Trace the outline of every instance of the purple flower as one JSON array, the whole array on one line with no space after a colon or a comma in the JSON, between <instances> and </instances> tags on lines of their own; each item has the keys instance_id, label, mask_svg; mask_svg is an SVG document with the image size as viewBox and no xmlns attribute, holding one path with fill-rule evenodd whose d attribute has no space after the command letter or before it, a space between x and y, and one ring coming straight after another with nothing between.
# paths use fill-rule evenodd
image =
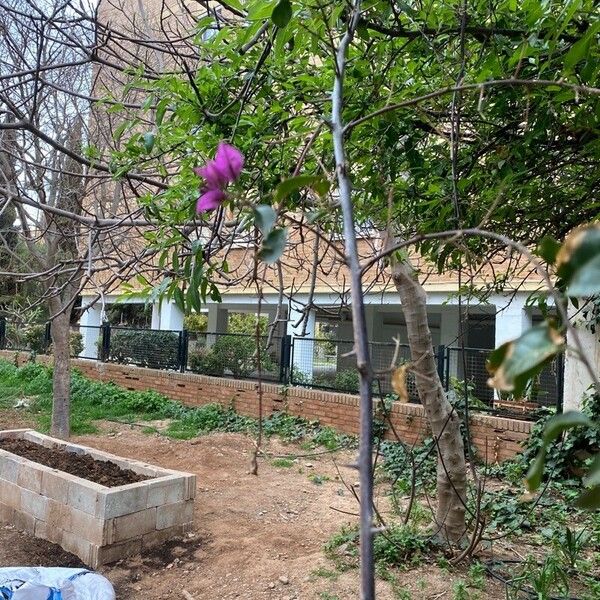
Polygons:
<instances>
[{"instance_id":1,"label":"purple flower","mask_svg":"<svg viewBox=\"0 0 600 600\"><path fill-rule=\"evenodd\" d=\"M196 207L197 214L198 213L206 212L218 208L222 202L226 199L226 193L220 189L207 189L199 196Z\"/></svg>"},{"instance_id":2,"label":"purple flower","mask_svg":"<svg viewBox=\"0 0 600 600\"><path fill-rule=\"evenodd\" d=\"M226 196L224 189L230 183L238 179L241 173L244 162L244 158L241 152L231 145L224 143L220 143L216 152L215 159L210 161L202 167L195 168L194 172L205 180L205 185L202 190L202 193L198 200L197 207L197 212L203 212L216 209L225 200Z\"/></svg>"}]
</instances>

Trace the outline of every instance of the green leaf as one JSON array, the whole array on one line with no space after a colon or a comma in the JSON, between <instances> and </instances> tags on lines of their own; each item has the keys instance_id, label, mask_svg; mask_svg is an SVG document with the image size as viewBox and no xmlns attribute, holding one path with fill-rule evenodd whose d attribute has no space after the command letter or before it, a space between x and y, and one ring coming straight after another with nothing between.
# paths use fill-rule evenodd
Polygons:
<instances>
[{"instance_id":1,"label":"green leaf","mask_svg":"<svg viewBox=\"0 0 600 600\"><path fill-rule=\"evenodd\" d=\"M597 258L600 253L600 224L580 226L575 229L567 236L556 257L557 275L566 283L570 295L579 295L571 291L570 287L571 281L575 278L575 290L591 290L600 288L600 279L595 285L590 285L590 279L583 273L577 275L580 270L585 268L589 262L592 273L597 271ZM593 294L598 292L590 292Z\"/></svg>"},{"instance_id":2,"label":"green leaf","mask_svg":"<svg viewBox=\"0 0 600 600\"><path fill-rule=\"evenodd\" d=\"M578 297L588 297L600 294L600 253L575 272L572 277L568 286L567 292L569 296Z\"/></svg>"},{"instance_id":3,"label":"green leaf","mask_svg":"<svg viewBox=\"0 0 600 600\"><path fill-rule=\"evenodd\" d=\"M113 139L117 142L119 142L125 130L129 125L129 121L124 121L118 125L115 129L113 133Z\"/></svg>"},{"instance_id":4,"label":"green leaf","mask_svg":"<svg viewBox=\"0 0 600 600\"><path fill-rule=\"evenodd\" d=\"M280 258L284 251L287 239L287 228L281 229L273 229L263 241L262 246L258 254L259 259L269 264L276 262Z\"/></svg>"},{"instance_id":5,"label":"green leaf","mask_svg":"<svg viewBox=\"0 0 600 600\"><path fill-rule=\"evenodd\" d=\"M554 264L561 245L558 241L551 236L545 236L539 241L537 252L540 257L549 264Z\"/></svg>"},{"instance_id":6,"label":"green leaf","mask_svg":"<svg viewBox=\"0 0 600 600\"><path fill-rule=\"evenodd\" d=\"M262 20L271 17L273 12L274 2L266 2L263 0L259 0L248 7L248 12L247 17L248 21Z\"/></svg>"},{"instance_id":7,"label":"green leaf","mask_svg":"<svg viewBox=\"0 0 600 600\"><path fill-rule=\"evenodd\" d=\"M308 175L300 175L282 181L275 189L275 201L281 201L292 193L304 187L311 187L321 196L327 193L329 189L329 182L320 176Z\"/></svg>"},{"instance_id":8,"label":"green leaf","mask_svg":"<svg viewBox=\"0 0 600 600\"><path fill-rule=\"evenodd\" d=\"M552 358L563 348L564 340L556 330L547 323L531 328L515 340L505 343L491 353L487 363L487 367L492 376L489 385L503 391L512 391L518 397L522 394L528 381L544 366L545 362Z\"/></svg>"},{"instance_id":9,"label":"green leaf","mask_svg":"<svg viewBox=\"0 0 600 600\"><path fill-rule=\"evenodd\" d=\"M176 287L174 293L174 299L177 306L182 312L185 312L185 302L184 295L182 291L179 287Z\"/></svg>"},{"instance_id":10,"label":"green leaf","mask_svg":"<svg viewBox=\"0 0 600 600\"><path fill-rule=\"evenodd\" d=\"M526 478L527 489L532 492L538 489L541 483L544 469L546 452L544 447L538 454L533 462L530 466Z\"/></svg>"},{"instance_id":11,"label":"green leaf","mask_svg":"<svg viewBox=\"0 0 600 600\"><path fill-rule=\"evenodd\" d=\"M600 453L595 456L587 476L584 479L584 485L589 486L600 486Z\"/></svg>"},{"instance_id":12,"label":"green leaf","mask_svg":"<svg viewBox=\"0 0 600 600\"><path fill-rule=\"evenodd\" d=\"M215 302L220 302L222 301L222 297L220 292L216 285L212 284L211 283L210 295L210 299Z\"/></svg>"},{"instance_id":13,"label":"green leaf","mask_svg":"<svg viewBox=\"0 0 600 600\"><path fill-rule=\"evenodd\" d=\"M588 56L588 54L592 40L596 34L600 29L600 22L596 22L593 26L590 27L586 33L581 39L574 43L569 51L566 55L564 61L564 65L565 69L572 69L575 65Z\"/></svg>"},{"instance_id":14,"label":"green leaf","mask_svg":"<svg viewBox=\"0 0 600 600\"><path fill-rule=\"evenodd\" d=\"M580 426L593 426L592 421L585 415L578 411L569 411L557 415L551 418L546 425L543 435L543 440L545 444L548 444L555 439L566 430Z\"/></svg>"},{"instance_id":15,"label":"green leaf","mask_svg":"<svg viewBox=\"0 0 600 600\"><path fill-rule=\"evenodd\" d=\"M288 0L280 0L278 4L275 7L272 12L271 19L275 25L281 28L285 28L291 19L293 14L291 2Z\"/></svg>"},{"instance_id":16,"label":"green leaf","mask_svg":"<svg viewBox=\"0 0 600 600\"><path fill-rule=\"evenodd\" d=\"M148 132L144 134L143 139L143 144L146 151L149 155L151 153L154 146L155 140L155 136L152 132Z\"/></svg>"},{"instance_id":17,"label":"green leaf","mask_svg":"<svg viewBox=\"0 0 600 600\"><path fill-rule=\"evenodd\" d=\"M168 105L168 100L164 99L157 104L155 121L158 127L162 124Z\"/></svg>"},{"instance_id":18,"label":"green leaf","mask_svg":"<svg viewBox=\"0 0 600 600\"><path fill-rule=\"evenodd\" d=\"M259 205L254 208L254 217L256 226L264 236L268 236L272 230L276 220L276 213L272 207L268 205Z\"/></svg>"}]
</instances>

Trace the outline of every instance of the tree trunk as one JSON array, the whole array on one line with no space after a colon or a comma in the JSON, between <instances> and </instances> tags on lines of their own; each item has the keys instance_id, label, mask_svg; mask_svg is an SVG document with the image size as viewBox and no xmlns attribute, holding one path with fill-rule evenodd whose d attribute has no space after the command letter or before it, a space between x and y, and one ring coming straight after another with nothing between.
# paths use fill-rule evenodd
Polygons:
<instances>
[{"instance_id":1,"label":"tree trunk","mask_svg":"<svg viewBox=\"0 0 600 600\"><path fill-rule=\"evenodd\" d=\"M53 397L51 435L63 439L68 439L70 434L70 346L69 311L65 311L54 318L51 327L54 360L53 379Z\"/></svg>"},{"instance_id":2,"label":"tree trunk","mask_svg":"<svg viewBox=\"0 0 600 600\"><path fill-rule=\"evenodd\" d=\"M427 316L425 290L419 282L413 269L407 262L392 262L392 277L401 299L401 303L406 322L412 362L411 370L415 375L417 389L438 447L437 482L437 492L438 500L436 519L441 534L453 543L459 542L466 533L465 515L466 483L466 469L463 440L460 429L460 417L452 408L444 392L438 373Z\"/></svg>"}]
</instances>

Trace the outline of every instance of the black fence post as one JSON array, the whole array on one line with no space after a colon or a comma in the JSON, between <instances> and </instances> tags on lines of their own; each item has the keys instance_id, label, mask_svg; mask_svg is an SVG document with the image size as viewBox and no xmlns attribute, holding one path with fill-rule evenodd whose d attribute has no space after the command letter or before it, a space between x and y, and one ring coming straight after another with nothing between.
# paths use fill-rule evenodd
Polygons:
<instances>
[{"instance_id":1,"label":"black fence post","mask_svg":"<svg viewBox=\"0 0 600 600\"><path fill-rule=\"evenodd\" d=\"M44 340L43 344L44 352L47 353L49 349L52 342L51 333L51 327L52 325L50 321L46 323L44 334Z\"/></svg>"},{"instance_id":2,"label":"black fence post","mask_svg":"<svg viewBox=\"0 0 600 600\"><path fill-rule=\"evenodd\" d=\"M188 356L189 342L189 332L185 329L179 332L178 360L179 366L179 372L184 373L187 369Z\"/></svg>"},{"instance_id":3,"label":"black fence post","mask_svg":"<svg viewBox=\"0 0 600 600\"><path fill-rule=\"evenodd\" d=\"M443 387L448 392L447 383L448 380L446 370L446 346L441 344L437 347L437 368L439 377Z\"/></svg>"},{"instance_id":4,"label":"black fence post","mask_svg":"<svg viewBox=\"0 0 600 600\"><path fill-rule=\"evenodd\" d=\"M280 366L279 381L284 384L289 384L290 382L291 347L292 346L291 335L283 335L280 344Z\"/></svg>"},{"instance_id":5,"label":"black fence post","mask_svg":"<svg viewBox=\"0 0 600 600\"><path fill-rule=\"evenodd\" d=\"M5 349L6 347L6 321L5 317L0 317L0 349Z\"/></svg>"},{"instance_id":6,"label":"black fence post","mask_svg":"<svg viewBox=\"0 0 600 600\"><path fill-rule=\"evenodd\" d=\"M110 354L110 342L111 328L109 322L102 323L101 330L102 342L101 347L100 360L105 363L109 358Z\"/></svg>"}]
</instances>

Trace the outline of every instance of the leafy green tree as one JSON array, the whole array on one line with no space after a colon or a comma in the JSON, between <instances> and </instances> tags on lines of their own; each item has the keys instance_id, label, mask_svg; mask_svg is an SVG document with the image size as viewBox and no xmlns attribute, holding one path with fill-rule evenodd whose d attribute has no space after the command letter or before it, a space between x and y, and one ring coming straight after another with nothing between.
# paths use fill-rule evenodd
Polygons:
<instances>
[{"instance_id":1,"label":"leafy green tree","mask_svg":"<svg viewBox=\"0 0 600 600\"><path fill-rule=\"evenodd\" d=\"M433 429L438 451L438 505L435 529L456 544L466 535L465 509L466 469L458 416L445 399L435 367L420 272L403 250L410 245L442 270L457 270L465 288L472 273L495 257L505 261L502 273L491 282L490 291L500 289L512 275L533 270L512 256L549 233L560 240L576 224L597 218L598 160L598 19L593 0L554 2L504 0L497 3L436 0L398 5L381 2L324 4L283 0L276 4L260 0L231 7L239 19L209 15L197 20L195 56L199 68L156 78L142 75L131 84L145 89L150 99L144 117L152 123L147 154L127 150L126 144L112 156L117 173L134 168L165 169L165 156L180 166L166 190L140 200L161 226L147 241L168 268L160 292L197 311L205 298L219 299L218 283L230 270L220 242L225 234L250 236L257 258L274 264L284 251L285 226L309 229L330 242L343 234L352 284L352 306L363 415L361 463L362 558L368 569L371 560L370 445L371 377L362 303L362 277L388 263L405 311L417 387ZM221 140L231 141L246 157L242 178L221 200L223 209L195 217L195 202L201 182L193 169L210 157ZM386 238L386 247L364 262L358 260L355 230L364 226ZM138 116L119 131L124 140L140 140ZM191 223L204 235L202 243L180 233ZM372 598L372 583L365 574L362 597Z\"/></svg>"}]
</instances>

